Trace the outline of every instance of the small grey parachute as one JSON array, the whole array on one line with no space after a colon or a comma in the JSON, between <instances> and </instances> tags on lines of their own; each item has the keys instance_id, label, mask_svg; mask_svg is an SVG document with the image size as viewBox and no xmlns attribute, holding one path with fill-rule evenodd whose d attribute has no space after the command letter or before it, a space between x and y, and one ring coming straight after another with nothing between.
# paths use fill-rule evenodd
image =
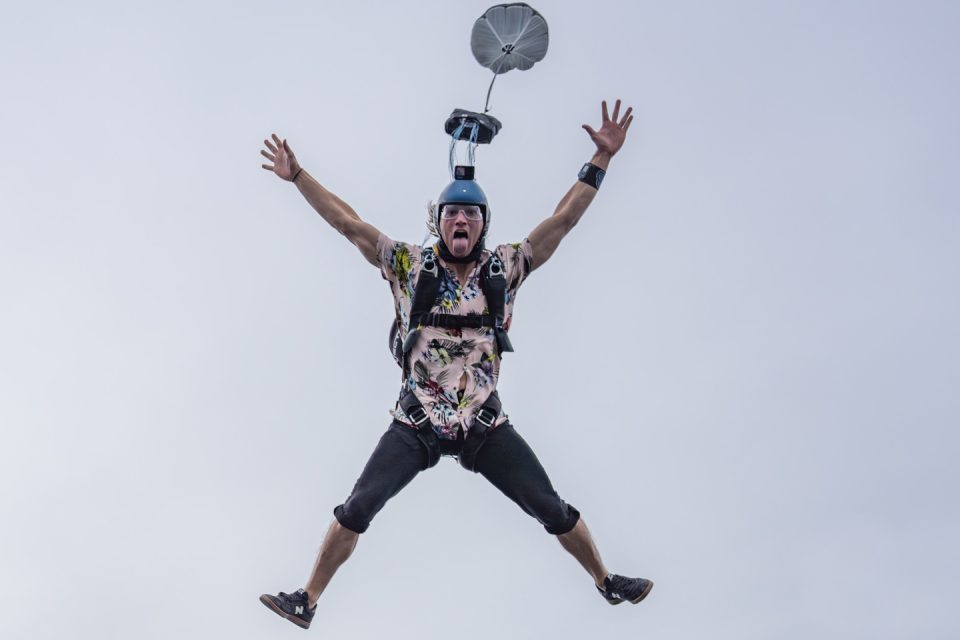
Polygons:
<instances>
[{"instance_id":1,"label":"small grey parachute","mask_svg":"<svg viewBox=\"0 0 960 640\"><path fill-rule=\"evenodd\" d=\"M484 114L489 112L490 95L496 77L513 69L528 70L545 57L549 41L549 34L546 21L540 13L525 3L510 3L491 6L474 24L471 36L471 50L476 60L483 66L493 71L494 75L487 92Z\"/></svg>"},{"instance_id":2,"label":"small grey parachute","mask_svg":"<svg viewBox=\"0 0 960 640\"><path fill-rule=\"evenodd\" d=\"M481 65L490 69L496 74L502 74L514 69L527 70L546 56L549 38L547 23L541 14L525 3L510 3L497 5L488 9L474 24L471 37L471 48L474 56Z\"/></svg>"}]
</instances>

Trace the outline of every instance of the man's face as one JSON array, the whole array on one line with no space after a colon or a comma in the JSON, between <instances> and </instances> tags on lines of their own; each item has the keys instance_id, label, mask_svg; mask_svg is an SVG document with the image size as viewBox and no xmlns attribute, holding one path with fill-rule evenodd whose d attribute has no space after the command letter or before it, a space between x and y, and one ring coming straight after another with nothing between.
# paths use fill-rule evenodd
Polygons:
<instances>
[{"instance_id":1,"label":"man's face","mask_svg":"<svg viewBox=\"0 0 960 640\"><path fill-rule=\"evenodd\" d=\"M475 205L446 204L441 211L440 219L441 237L452 254L457 257L463 257L469 254L480 237L483 229L483 220L481 208Z\"/></svg>"}]
</instances>

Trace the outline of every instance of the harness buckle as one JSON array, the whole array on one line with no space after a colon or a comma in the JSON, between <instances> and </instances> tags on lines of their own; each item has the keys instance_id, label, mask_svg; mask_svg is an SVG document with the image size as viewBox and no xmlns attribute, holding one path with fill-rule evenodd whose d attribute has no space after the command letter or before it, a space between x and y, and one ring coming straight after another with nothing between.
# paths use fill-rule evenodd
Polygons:
<instances>
[{"instance_id":1,"label":"harness buckle","mask_svg":"<svg viewBox=\"0 0 960 640\"><path fill-rule=\"evenodd\" d=\"M428 416L426 412L422 406L417 406L407 413L407 415L417 427L419 427L428 420Z\"/></svg>"},{"instance_id":2,"label":"harness buckle","mask_svg":"<svg viewBox=\"0 0 960 640\"><path fill-rule=\"evenodd\" d=\"M496 253L492 254L488 263L488 274L494 278L503 276L503 270L502 263Z\"/></svg>"},{"instance_id":3,"label":"harness buckle","mask_svg":"<svg viewBox=\"0 0 960 640\"><path fill-rule=\"evenodd\" d=\"M432 249L426 249L422 254L422 265L421 270L435 277L439 277L439 271L435 259L435 255Z\"/></svg>"},{"instance_id":4,"label":"harness buckle","mask_svg":"<svg viewBox=\"0 0 960 640\"><path fill-rule=\"evenodd\" d=\"M477 413L474 419L474 423L478 423L487 429L491 428L498 416L495 412L483 406Z\"/></svg>"}]
</instances>

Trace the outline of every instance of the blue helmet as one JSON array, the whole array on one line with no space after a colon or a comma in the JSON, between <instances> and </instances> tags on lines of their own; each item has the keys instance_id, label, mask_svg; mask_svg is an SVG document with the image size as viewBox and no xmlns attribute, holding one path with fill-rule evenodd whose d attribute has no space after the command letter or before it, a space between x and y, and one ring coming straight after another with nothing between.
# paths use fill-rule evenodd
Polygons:
<instances>
[{"instance_id":1,"label":"blue helmet","mask_svg":"<svg viewBox=\"0 0 960 640\"><path fill-rule=\"evenodd\" d=\"M455 171L455 180L448 184L438 197L435 222L438 230L440 226L440 214L445 204L467 204L479 206L483 215L484 225L481 237L485 236L489 220L487 199L484 192L474 179L474 166L456 166Z\"/></svg>"}]
</instances>

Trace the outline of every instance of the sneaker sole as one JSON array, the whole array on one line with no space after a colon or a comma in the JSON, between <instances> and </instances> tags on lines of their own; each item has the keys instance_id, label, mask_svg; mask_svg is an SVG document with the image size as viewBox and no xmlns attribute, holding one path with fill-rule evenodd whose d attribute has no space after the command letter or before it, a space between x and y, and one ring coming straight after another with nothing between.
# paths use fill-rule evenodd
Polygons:
<instances>
[{"instance_id":1,"label":"sneaker sole","mask_svg":"<svg viewBox=\"0 0 960 640\"><path fill-rule=\"evenodd\" d=\"M310 626L310 622L306 622L296 616L286 613L275 604L269 595L265 594L260 596L259 600L267 607L275 613L304 629L308 629Z\"/></svg>"},{"instance_id":2,"label":"sneaker sole","mask_svg":"<svg viewBox=\"0 0 960 640\"><path fill-rule=\"evenodd\" d=\"M636 604L640 602L649 595L654 585L653 581L648 581L647 587L642 591L640 595L636 598L630 601L632 604Z\"/></svg>"}]
</instances>

